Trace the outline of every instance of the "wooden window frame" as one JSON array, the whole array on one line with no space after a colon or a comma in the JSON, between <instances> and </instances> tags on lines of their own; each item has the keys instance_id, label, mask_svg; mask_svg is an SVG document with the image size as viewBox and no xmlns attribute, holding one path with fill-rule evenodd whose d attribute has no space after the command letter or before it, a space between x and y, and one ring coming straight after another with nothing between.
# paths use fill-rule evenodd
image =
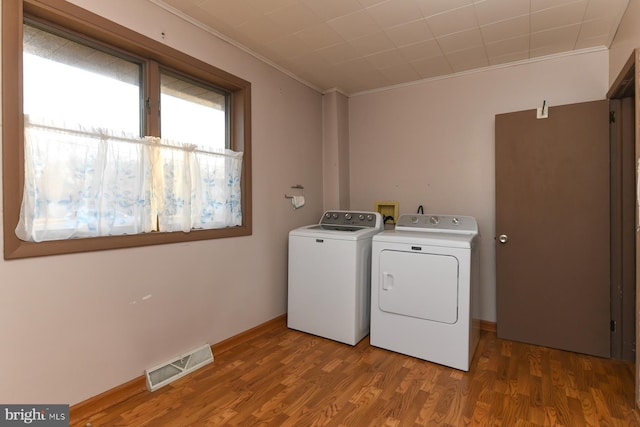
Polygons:
<instances>
[{"instance_id":1,"label":"wooden window frame","mask_svg":"<svg viewBox=\"0 0 640 427\"><path fill-rule=\"evenodd\" d=\"M2 1L2 151L4 259L12 259L183 242L252 235L251 155L251 83L240 78L72 4L55 0L23 0L19 1ZM22 50L23 20L25 15L31 18L43 21L80 35L85 39L107 44L123 51L148 59L150 64L161 65L212 84L230 92L230 143L233 150L243 152L243 164L241 181L243 221L242 226L208 230L194 230L189 233L177 232L156 232L144 234L76 239L42 242L26 242L17 238L15 231L19 219L24 181L24 127L22 89ZM150 119L149 128L159 128ZM156 80L147 83L151 85L160 84Z\"/></svg>"}]
</instances>

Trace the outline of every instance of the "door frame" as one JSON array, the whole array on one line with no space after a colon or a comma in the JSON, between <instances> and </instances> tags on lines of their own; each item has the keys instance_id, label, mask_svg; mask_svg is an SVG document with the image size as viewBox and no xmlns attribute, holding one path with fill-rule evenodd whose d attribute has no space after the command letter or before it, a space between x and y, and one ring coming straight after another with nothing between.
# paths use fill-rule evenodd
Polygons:
<instances>
[{"instance_id":1,"label":"door frame","mask_svg":"<svg viewBox=\"0 0 640 427\"><path fill-rule=\"evenodd\" d=\"M611 309L611 358L633 361L635 357L635 247L635 173L635 108L633 96L619 99L614 97L609 100L610 116L610 160L611 202L610 210L611 224L611 280L610 287Z\"/></svg>"},{"instance_id":2,"label":"door frame","mask_svg":"<svg viewBox=\"0 0 640 427\"><path fill-rule=\"evenodd\" d=\"M629 97L633 97L635 106L635 123L634 127L635 131L634 139L635 151L635 165L639 165L640 153L640 82L637 74L640 70L640 49L634 49L632 53L617 77L607 94L607 99L621 99ZM636 347L635 368L635 395L636 407L640 409L640 362L638 355L640 352L640 328L636 328L635 335ZM636 250L635 267L636 265L635 286L636 293L635 308L635 314L636 320L640 318L640 251ZM635 203L635 237L636 249L640 244L640 235L638 232L639 218L638 203ZM634 194L638 195L638 170L635 166L635 182L636 184Z\"/></svg>"}]
</instances>

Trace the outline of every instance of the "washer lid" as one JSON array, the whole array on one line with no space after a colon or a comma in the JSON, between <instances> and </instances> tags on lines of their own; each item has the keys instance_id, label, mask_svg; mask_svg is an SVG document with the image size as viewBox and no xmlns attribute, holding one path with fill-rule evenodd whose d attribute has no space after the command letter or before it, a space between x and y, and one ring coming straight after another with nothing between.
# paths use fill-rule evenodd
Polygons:
<instances>
[{"instance_id":1,"label":"washer lid","mask_svg":"<svg viewBox=\"0 0 640 427\"><path fill-rule=\"evenodd\" d=\"M328 239L343 240L354 240L371 239L374 235L379 233L381 229L368 227L326 227L320 224L314 224L301 227L290 231L288 236L297 236Z\"/></svg>"},{"instance_id":2,"label":"washer lid","mask_svg":"<svg viewBox=\"0 0 640 427\"><path fill-rule=\"evenodd\" d=\"M307 225L290 231L289 236L295 236L316 237L329 239L346 240L352 240L369 239L374 235L384 230L384 224L381 214L377 212L355 211L326 211L322 216L318 224Z\"/></svg>"}]
</instances>

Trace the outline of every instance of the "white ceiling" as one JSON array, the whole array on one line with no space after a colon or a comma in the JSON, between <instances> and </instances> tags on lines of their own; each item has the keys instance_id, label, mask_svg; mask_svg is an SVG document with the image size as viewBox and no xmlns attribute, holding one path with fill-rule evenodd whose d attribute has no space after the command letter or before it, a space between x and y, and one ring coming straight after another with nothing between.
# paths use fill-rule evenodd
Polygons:
<instances>
[{"instance_id":1,"label":"white ceiling","mask_svg":"<svg viewBox=\"0 0 640 427\"><path fill-rule=\"evenodd\" d=\"M338 89L347 95L477 69L577 51L609 47L628 4L628 0L149 0L265 60L319 91Z\"/></svg>"}]
</instances>

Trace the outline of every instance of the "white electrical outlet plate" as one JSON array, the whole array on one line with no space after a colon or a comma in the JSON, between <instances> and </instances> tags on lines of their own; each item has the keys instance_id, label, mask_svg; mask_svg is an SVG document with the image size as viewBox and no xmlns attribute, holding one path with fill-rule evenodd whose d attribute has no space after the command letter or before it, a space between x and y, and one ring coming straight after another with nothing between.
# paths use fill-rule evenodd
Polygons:
<instances>
[{"instance_id":1,"label":"white electrical outlet plate","mask_svg":"<svg viewBox=\"0 0 640 427\"><path fill-rule=\"evenodd\" d=\"M538 107L537 110L537 119L544 119L548 118L548 107L544 107L544 111L543 112L543 107Z\"/></svg>"}]
</instances>

